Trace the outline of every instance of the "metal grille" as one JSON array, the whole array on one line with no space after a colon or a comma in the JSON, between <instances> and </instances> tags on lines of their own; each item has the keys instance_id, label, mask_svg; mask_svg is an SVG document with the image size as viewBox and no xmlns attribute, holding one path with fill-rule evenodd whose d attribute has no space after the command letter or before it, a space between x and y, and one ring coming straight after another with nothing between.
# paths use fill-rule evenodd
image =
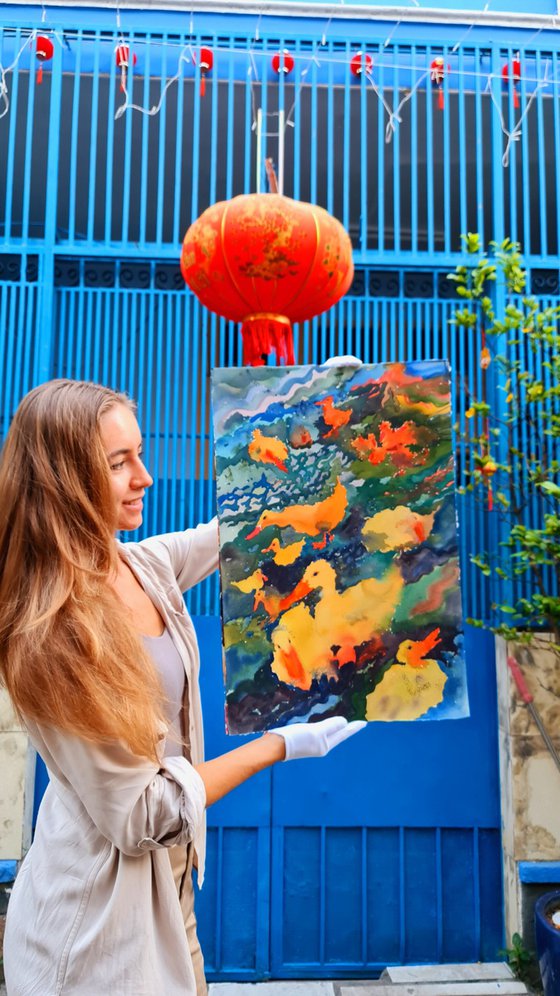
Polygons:
<instances>
[{"instance_id":1,"label":"metal grille","mask_svg":"<svg viewBox=\"0 0 560 996\"><path fill-rule=\"evenodd\" d=\"M19 398L33 384L53 376L69 375L105 381L138 397L154 485L144 531L178 528L212 514L214 504L209 409L209 370L240 361L237 329L204 311L182 285L175 262L186 226L211 202L265 185L262 163L268 154L280 165L286 194L320 203L340 218L352 235L357 271L352 291L337 308L295 331L299 362L317 362L337 353L354 352L367 361L448 357L452 365L455 417L462 428L469 390L480 388L477 331L460 334L447 324L455 305L444 276L461 260L459 234L471 228L487 240L508 235L523 242L529 268L542 276L535 289L545 298L558 293L557 255L560 203L558 57L545 33L515 46L501 43L498 29L491 43L475 28L462 43L438 42L434 26L399 31L399 43L379 40L379 25L364 23L348 38L349 22L312 31L306 23L263 22L259 39L214 16L197 17L197 32L185 35L186 19L167 19L173 31L129 31L126 42L137 58L126 79L129 98L137 107L117 116L126 99L114 53L121 38L109 13L97 12L93 28L68 25L55 37L55 55L36 84L32 24L0 24L1 65L16 64L6 77L10 105L0 120L0 321L2 330L0 427L3 434ZM470 564L469 555L494 543L484 509L465 497L458 501L465 613L480 617L489 614L491 603L513 598L505 584L492 588ZM519 48L522 71L516 94L525 113L518 139L506 151L506 133L520 126L513 85L501 78ZM217 611L216 582L209 582L194 594L191 610L203 615ZM277 76L270 65L273 52L289 47L295 58L293 74ZM215 64L200 97L200 45L212 46ZM443 112L428 70L435 57L443 58ZM349 65L359 48L373 59L370 73L353 76ZM459 481L471 456L458 444L457 457Z\"/></svg>"}]
</instances>

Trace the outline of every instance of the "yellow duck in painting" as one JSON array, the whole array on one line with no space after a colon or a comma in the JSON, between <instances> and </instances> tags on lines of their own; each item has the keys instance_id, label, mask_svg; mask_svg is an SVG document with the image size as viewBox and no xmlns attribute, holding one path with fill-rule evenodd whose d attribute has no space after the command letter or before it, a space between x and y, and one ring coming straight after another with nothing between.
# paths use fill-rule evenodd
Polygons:
<instances>
[{"instance_id":1,"label":"yellow duck in painting","mask_svg":"<svg viewBox=\"0 0 560 996\"><path fill-rule=\"evenodd\" d=\"M369 551L388 552L417 546L428 538L433 528L435 512L424 514L417 513L405 506L399 505L392 509L384 509L365 521L362 531L363 543Z\"/></svg>"},{"instance_id":2,"label":"yellow duck in painting","mask_svg":"<svg viewBox=\"0 0 560 996\"><path fill-rule=\"evenodd\" d=\"M336 589L336 572L327 560L319 559L307 567L296 590L302 592L320 589L321 595L313 614L307 606L299 604L284 613L271 635L274 651L271 667L281 681L308 690L313 679L322 675L336 676L339 666L356 660L356 648L381 633L389 625L399 600L403 585L402 575L395 566L391 566L382 579L366 578L341 593ZM333 647L339 648L333 653Z\"/></svg>"},{"instance_id":3,"label":"yellow duck in painting","mask_svg":"<svg viewBox=\"0 0 560 996\"><path fill-rule=\"evenodd\" d=\"M294 563L300 555L305 545L305 539L295 542L284 547L282 547L279 540L275 538L268 547L264 549L260 552L265 553L272 552L274 562L280 566L288 566Z\"/></svg>"},{"instance_id":4,"label":"yellow duck in painting","mask_svg":"<svg viewBox=\"0 0 560 996\"><path fill-rule=\"evenodd\" d=\"M283 528L289 526L297 533L315 537L323 532L325 539L343 519L348 502L346 489L338 477L336 484L331 494L326 498L314 504L297 504L289 506L277 512L265 509L260 516L256 526L247 536L246 540L251 540L264 529L270 526L277 526Z\"/></svg>"},{"instance_id":5,"label":"yellow duck in painting","mask_svg":"<svg viewBox=\"0 0 560 996\"><path fill-rule=\"evenodd\" d=\"M440 642L439 635L440 631L437 627L421 641L405 640L399 646L396 656L398 663L393 664L385 673L376 688L366 698L366 720L414 720L425 714L428 710L442 701L447 676L435 659L425 659L425 655Z\"/></svg>"},{"instance_id":6,"label":"yellow duck in painting","mask_svg":"<svg viewBox=\"0 0 560 996\"><path fill-rule=\"evenodd\" d=\"M232 581L231 584L239 589L243 593L247 594L247 593L259 591L268 579L259 567L251 575L244 579L237 581Z\"/></svg>"}]
</instances>

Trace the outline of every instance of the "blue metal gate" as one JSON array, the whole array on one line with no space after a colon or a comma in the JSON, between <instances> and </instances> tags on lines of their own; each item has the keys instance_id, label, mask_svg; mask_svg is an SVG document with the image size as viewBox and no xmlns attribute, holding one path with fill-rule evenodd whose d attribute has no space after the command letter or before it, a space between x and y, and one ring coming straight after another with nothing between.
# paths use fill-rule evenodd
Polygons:
<instances>
[{"instance_id":1,"label":"blue metal gate","mask_svg":"<svg viewBox=\"0 0 560 996\"><path fill-rule=\"evenodd\" d=\"M0 54L9 97L0 108L0 335L0 434L4 434L19 397L35 383L56 376L89 377L128 391L139 400L148 464L155 479L142 534L193 524L214 514L208 378L212 366L236 364L240 355L237 328L205 312L182 285L177 263L179 241L189 222L212 202L258 186L265 154L278 159L282 135L284 191L323 204L343 221L354 240L356 275L351 292L333 311L296 330L297 356L305 364L350 351L369 361L449 357L453 371L455 416L460 425L479 377L477 330L457 332L449 323L455 303L446 275L461 258L459 232L478 229L485 238L522 238L536 292L558 294L559 142L557 51L547 38L497 30L491 43L479 28L451 38L449 28L419 25L399 32L399 44L372 22L292 20L235 16L123 13L120 30L111 12L51 9L45 23L40 8L4 8L0 22ZM369 975L390 962L492 959L502 943L501 874L493 647L488 636L468 628L466 648L472 714L470 720L370 728L326 761L281 766L260 775L210 811L208 880L199 901L199 919L209 973L214 979ZM200 636L208 754L232 747L224 734L217 581L211 578L188 597ZM458 503L465 614L486 617L492 600L504 600L470 564L469 554L492 543L485 512L464 497ZM531 107L518 141L505 148L516 121L511 87L503 89L501 69L520 48L524 67L519 99ZM53 32L56 54L37 87L32 44L36 30ZM446 110L439 113L426 69L437 54L451 67L442 84ZM138 58L122 90L113 52L124 37ZM202 99L196 55L202 44L213 47L216 62ZM296 55L293 79L273 75L270 55L286 46ZM348 61L361 46L373 55L373 76L352 80ZM471 454L457 445L459 479L469 469Z\"/></svg>"}]
</instances>

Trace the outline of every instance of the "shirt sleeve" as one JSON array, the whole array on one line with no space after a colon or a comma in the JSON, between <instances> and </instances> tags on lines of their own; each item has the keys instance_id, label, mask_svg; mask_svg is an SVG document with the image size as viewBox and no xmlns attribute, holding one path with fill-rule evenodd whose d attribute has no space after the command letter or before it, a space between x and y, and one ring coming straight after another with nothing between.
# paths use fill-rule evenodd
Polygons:
<instances>
[{"instance_id":1,"label":"shirt sleeve","mask_svg":"<svg viewBox=\"0 0 560 996\"><path fill-rule=\"evenodd\" d=\"M153 551L169 560L180 590L184 592L209 576L218 566L219 543L217 518L213 518L210 522L199 525L193 529L159 535L142 541L140 545L145 549Z\"/></svg>"},{"instance_id":2,"label":"shirt sleeve","mask_svg":"<svg viewBox=\"0 0 560 996\"><path fill-rule=\"evenodd\" d=\"M63 786L67 785L78 799L101 834L127 855L138 856L147 850L187 843L193 840L204 818L206 799L204 784L196 769L182 756L163 758L160 766L135 755L123 744L116 742L98 744L52 729L41 728L40 735L46 749L39 749L46 762Z\"/></svg>"}]
</instances>

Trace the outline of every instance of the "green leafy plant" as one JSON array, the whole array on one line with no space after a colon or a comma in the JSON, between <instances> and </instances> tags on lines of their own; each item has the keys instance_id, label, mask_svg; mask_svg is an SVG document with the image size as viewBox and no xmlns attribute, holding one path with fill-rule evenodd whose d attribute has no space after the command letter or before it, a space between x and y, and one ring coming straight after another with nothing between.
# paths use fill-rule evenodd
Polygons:
<instances>
[{"instance_id":1,"label":"green leafy plant","mask_svg":"<svg viewBox=\"0 0 560 996\"><path fill-rule=\"evenodd\" d=\"M533 992L538 993L542 993L540 981L540 975L535 953L527 949L519 933L513 933L511 941L511 946L498 952L499 956L505 959L515 975L520 980L530 987Z\"/></svg>"},{"instance_id":2,"label":"green leafy plant","mask_svg":"<svg viewBox=\"0 0 560 996\"><path fill-rule=\"evenodd\" d=\"M493 604L491 620L468 620L475 625L485 625L508 640L532 643L543 629L552 633L552 649L560 653L560 482L560 337L558 326L560 306L542 307L536 297L525 295L526 281L520 245L507 239L501 243L491 243L486 253L477 234L469 233L461 238L469 261L448 275L464 304L455 310L452 322L479 342L477 382L464 385L468 397L462 437L464 460L462 493L469 492L484 503L499 539L490 550L478 551L471 559L487 578L494 578L503 592L510 581L513 598Z\"/></svg>"}]
</instances>

